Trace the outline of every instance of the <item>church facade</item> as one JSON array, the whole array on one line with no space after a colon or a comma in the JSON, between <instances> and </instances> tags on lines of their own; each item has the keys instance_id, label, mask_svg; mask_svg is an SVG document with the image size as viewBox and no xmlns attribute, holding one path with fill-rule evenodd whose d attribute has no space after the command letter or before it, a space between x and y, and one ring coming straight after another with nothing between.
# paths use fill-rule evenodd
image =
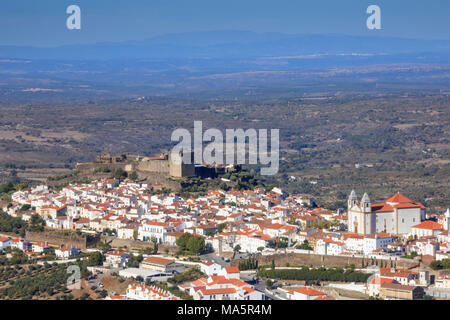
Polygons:
<instances>
[{"instance_id":1,"label":"church facade","mask_svg":"<svg viewBox=\"0 0 450 320\"><path fill-rule=\"evenodd\" d=\"M349 232L366 235L381 232L402 235L410 234L412 226L419 224L425 219L425 207L421 203L415 202L399 193L398 193L383 203L372 204L370 198L366 192L359 202L354 190L353 189L348 199L348 228Z\"/></svg>"}]
</instances>

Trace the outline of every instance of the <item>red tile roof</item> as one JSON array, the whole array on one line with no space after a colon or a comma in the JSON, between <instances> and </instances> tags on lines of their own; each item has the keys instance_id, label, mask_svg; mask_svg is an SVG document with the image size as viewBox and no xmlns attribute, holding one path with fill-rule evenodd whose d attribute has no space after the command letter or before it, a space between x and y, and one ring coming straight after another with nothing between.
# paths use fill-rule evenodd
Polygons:
<instances>
[{"instance_id":1,"label":"red tile roof","mask_svg":"<svg viewBox=\"0 0 450 320\"><path fill-rule=\"evenodd\" d=\"M240 271L238 267L226 267L224 268L227 273L240 273Z\"/></svg>"},{"instance_id":2,"label":"red tile roof","mask_svg":"<svg viewBox=\"0 0 450 320\"><path fill-rule=\"evenodd\" d=\"M313 299L316 300L334 300L336 299L326 296L320 296L320 297Z\"/></svg>"},{"instance_id":3,"label":"red tile roof","mask_svg":"<svg viewBox=\"0 0 450 320\"><path fill-rule=\"evenodd\" d=\"M430 220L429 221L425 221L419 224L412 227L413 228L425 229L432 230L442 230L443 228L444 227L440 224Z\"/></svg>"},{"instance_id":4,"label":"red tile roof","mask_svg":"<svg viewBox=\"0 0 450 320\"><path fill-rule=\"evenodd\" d=\"M389 212L394 211L392 206L386 203L378 203L380 204L375 204L371 205L372 212Z\"/></svg>"},{"instance_id":5,"label":"red tile roof","mask_svg":"<svg viewBox=\"0 0 450 320\"><path fill-rule=\"evenodd\" d=\"M175 261L173 260L157 257L149 257L142 262L147 263L159 265L161 265L165 266Z\"/></svg>"},{"instance_id":6,"label":"red tile roof","mask_svg":"<svg viewBox=\"0 0 450 320\"><path fill-rule=\"evenodd\" d=\"M298 288L291 291L289 293L293 294L295 292L293 291L309 296L326 296L326 294L317 290L311 288L303 287L302 288Z\"/></svg>"},{"instance_id":7,"label":"red tile roof","mask_svg":"<svg viewBox=\"0 0 450 320\"><path fill-rule=\"evenodd\" d=\"M412 200L403 195L399 193L397 193L397 194L387 200L387 202L400 203L411 203L412 201Z\"/></svg>"}]
</instances>

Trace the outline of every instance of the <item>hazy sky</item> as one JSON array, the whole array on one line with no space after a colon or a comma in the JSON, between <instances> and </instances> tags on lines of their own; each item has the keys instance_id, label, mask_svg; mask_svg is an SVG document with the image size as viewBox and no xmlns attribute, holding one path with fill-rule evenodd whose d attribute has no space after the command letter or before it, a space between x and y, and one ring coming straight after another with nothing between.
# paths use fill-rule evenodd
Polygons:
<instances>
[{"instance_id":1,"label":"hazy sky","mask_svg":"<svg viewBox=\"0 0 450 320\"><path fill-rule=\"evenodd\" d=\"M66 44L132 40L139 40L162 34L195 31L226 30L245 30L259 32L308 33L337 33L357 35L375 35L433 39L450 39L450 0L444 0L254 0L68 0L0 0L0 45L20 45L49 46ZM371 3L381 7L382 30L366 30L366 9ZM66 8L72 4L80 5L81 11L81 30L67 30L66 25Z\"/></svg>"}]
</instances>

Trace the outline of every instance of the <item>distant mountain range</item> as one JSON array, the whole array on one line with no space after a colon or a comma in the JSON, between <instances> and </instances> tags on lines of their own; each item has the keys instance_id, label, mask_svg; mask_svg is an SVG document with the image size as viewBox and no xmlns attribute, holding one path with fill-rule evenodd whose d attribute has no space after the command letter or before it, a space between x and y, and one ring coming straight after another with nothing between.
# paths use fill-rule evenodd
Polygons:
<instances>
[{"instance_id":1,"label":"distant mountain range","mask_svg":"<svg viewBox=\"0 0 450 320\"><path fill-rule=\"evenodd\" d=\"M105 43L70 45L49 48L43 47L0 46L0 58L60 60L104 60L129 59L249 59L269 57L274 58L281 57L294 59L311 58L327 55L349 55L358 56L430 53L450 53L450 40L429 40L371 36L325 35L308 35L273 33L259 33L244 31L212 31L210 32L195 32L163 35L140 41L130 41L114 43Z\"/></svg>"}]
</instances>

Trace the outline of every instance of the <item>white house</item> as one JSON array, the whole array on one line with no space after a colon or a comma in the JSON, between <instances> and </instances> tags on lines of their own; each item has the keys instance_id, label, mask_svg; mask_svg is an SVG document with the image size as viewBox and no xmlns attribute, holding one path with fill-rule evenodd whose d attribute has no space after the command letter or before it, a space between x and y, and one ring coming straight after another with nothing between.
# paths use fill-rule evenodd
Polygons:
<instances>
[{"instance_id":1,"label":"white house","mask_svg":"<svg viewBox=\"0 0 450 320\"><path fill-rule=\"evenodd\" d=\"M160 243L165 242L165 235L174 229L173 227L166 223L154 221L146 222L139 226L138 233L138 239L142 241L151 241L152 238L154 238Z\"/></svg>"},{"instance_id":2,"label":"white house","mask_svg":"<svg viewBox=\"0 0 450 320\"><path fill-rule=\"evenodd\" d=\"M395 243L399 237L383 233L376 233L371 235L367 235L364 237L363 246L363 251L365 255L370 255L371 253L379 248L387 248L389 244Z\"/></svg>"},{"instance_id":3,"label":"white house","mask_svg":"<svg viewBox=\"0 0 450 320\"><path fill-rule=\"evenodd\" d=\"M3 237L1 238L0 239L0 250L7 248L11 246L11 239L7 237Z\"/></svg>"},{"instance_id":4,"label":"white house","mask_svg":"<svg viewBox=\"0 0 450 320\"><path fill-rule=\"evenodd\" d=\"M220 276L210 276L208 279L202 278L192 282L189 292L194 298L194 300L264 300L265 296L263 292L256 290L251 286L242 280L234 278L227 278L224 276L218 275Z\"/></svg>"},{"instance_id":5,"label":"white house","mask_svg":"<svg viewBox=\"0 0 450 320\"><path fill-rule=\"evenodd\" d=\"M393 283L395 280L391 278L385 278L377 276L373 278L372 279L368 285L369 296L374 296L379 295L380 291L381 285L385 283Z\"/></svg>"},{"instance_id":6,"label":"white house","mask_svg":"<svg viewBox=\"0 0 450 320\"><path fill-rule=\"evenodd\" d=\"M79 254L79 250L77 248L70 246L65 246L63 245L59 248L55 249L55 255L59 258L67 259L73 256L75 256Z\"/></svg>"},{"instance_id":7,"label":"white house","mask_svg":"<svg viewBox=\"0 0 450 320\"><path fill-rule=\"evenodd\" d=\"M443 226L440 224L436 222L429 220L413 226L411 229L411 235L416 236L419 238L425 236L437 236L443 230Z\"/></svg>"},{"instance_id":8,"label":"white house","mask_svg":"<svg viewBox=\"0 0 450 320\"><path fill-rule=\"evenodd\" d=\"M344 243L335 241L328 239L319 239L316 243L315 249L315 253L317 254L328 255L338 255L342 254L344 247Z\"/></svg>"},{"instance_id":9,"label":"white house","mask_svg":"<svg viewBox=\"0 0 450 320\"><path fill-rule=\"evenodd\" d=\"M18 238L11 240L11 246L12 248L16 248L23 251L27 251L31 246L31 243L27 240L22 239Z\"/></svg>"},{"instance_id":10,"label":"white house","mask_svg":"<svg viewBox=\"0 0 450 320\"><path fill-rule=\"evenodd\" d=\"M202 262L200 266L201 271L205 273L206 275L210 276L214 275L218 275L219 273L222 269L221 265L218 264L213 261L204 261L206 262Z\"/></svg>"},{"instance_id":11,"label":"white house","mask_svg":"<svg viewBox=\"0 0 450 320\"><path fill-rule=\"evenodd\" d=\"M287 292L287 296L288 300L315 300L322 297L328 296L324 293L314 289L306 287L301 287L303 288L297 288Z\"/></svg>"},{"instance_id":12,"label":"white house","mask_svg":"<svg viewBox=\"0 0 450 320\"><path fill-rule=\"evenodd\" d=\"M110 251L105 254L105 258L106 258L103 264L105 266L107 266L115 268L121 268L126 267L127 264L130 257L128 253L116 251Z\"/></svg>"},{"instance_id":13,"label":"white house","mask_svg":"<svg viewBox=\"0 0 450 320\"><path fill-rule=\"evenodd\" d=\"M155 256L152 256L147 258L141 262L139 267L142 269L152 270L160 272L169 273L180 273L184 272L184 265L176 262L173 260L163 258Z\"/></svg>"},{"instance_id":14,"label":"white house","mask_svg":"<svg viewBox=\"0 0 450 320\"><path fill-rule=\"evenodd\" d=\"M36 242L38 243L33 243L32 248L32 252L40 253L44 253L45 251L49 250L48 242Z\"/></svg>"},{"instance_id":15,"label":"white house","mask_svg":"<svg viewBox=\"0 0 450 320\"><path fill-rule=\"evenodd\" d=\"M240 279L240 271L238 267L224 267L219 273L218 275L221 275L228 279Z\"/></svg>"},{"instance_id":16,"label":"white house","mask_svg":"<svg viewBox=\"0 0 450 320\"><path fill-rule=\"evenodd\" d=\"M436 288L449 289L450 289L450 275L444 275L437 278L436 277L435 284Z\"/></svg>"},{"instance_id":17,"label":"white house","mask_svg":"<svg viewBox=\"0 0 450 320\"><path fill-rule=\"evenodd\" d=\"M262 247L265 248L271 243L275 243L275 239L266 234L264 234L260 232L256 232L251 234L240 235L239 241L238 243L241 247L241 252L245 252L254 253L258 252L258 248Z\"/></svg>"}]
</instances>

